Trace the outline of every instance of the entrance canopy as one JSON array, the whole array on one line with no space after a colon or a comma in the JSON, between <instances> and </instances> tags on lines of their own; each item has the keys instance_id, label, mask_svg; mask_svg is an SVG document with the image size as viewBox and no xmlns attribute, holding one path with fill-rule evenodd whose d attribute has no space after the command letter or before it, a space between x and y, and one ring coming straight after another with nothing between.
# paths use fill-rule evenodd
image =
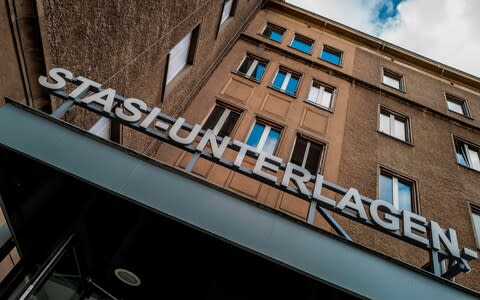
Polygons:
<instances>
[{"instance_id":1,"label":"entrance canopy","mask_svg":"<svg viewBox=\"0 0 480 300\"><path fill-rule=\"evenodd\" d=\"M107 224L109 219L109 208L115 216L116 201L140 208L176 224L210 235L209 239L220 240L287 268L314 280L356 296L375 299L476 299L480 296L474 292L432 275L420 269L404 264L333 235L293 221L238 196L154 161L130 152L119 146L99 138L56 119L15 103L9 103L0 108L0 192L11 231L23 259L32 261L48 256L48 249L68 234L68 223L75 232L75 224L70 220L81 219L83 212L87 210L82 200L89 201L95 208L95 201L101 202L108 198L110 202L100 210L102 214L95 219L96 226L102 226L101 219ZM35 185L35 193L14 185L10 175L25 178L19 181ZM37 168L47 173L62 173L49 181L38 177ZM151 243L162 243L162 232L153 233ZM192 253L203 247L203 243L190 245ZM50 191L59 189L62 196L48 197ZM128 234L128 228L120 227L116 235ZM24 205L16 205L15 197L21 197ZM102 191L93 196L89 189ZM181 256L188 257L190 251L183 251ZM83 230L85 236L89 230Z\"/></svg>"}]
</instances>

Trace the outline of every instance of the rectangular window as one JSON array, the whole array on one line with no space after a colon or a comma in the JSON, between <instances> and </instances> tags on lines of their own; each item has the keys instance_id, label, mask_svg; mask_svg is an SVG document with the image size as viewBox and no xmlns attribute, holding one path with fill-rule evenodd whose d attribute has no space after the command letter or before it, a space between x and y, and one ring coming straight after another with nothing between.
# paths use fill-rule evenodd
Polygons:
<instances>
[{"instance_id":1,"label":"rectangular window","mask_svg":"<svg viewBox=\"0 0 480 300\"><path fill-rule=\"evenodd\" d=\"M323 49L320 55L320 59L324 60L331 63L335 65L341 65L343 52L334 48L324 45Z\"/></svg>"},{"instance_id":2,"label":"rectangular window","mask_svg":"<svg viewBox=\"0 0 480 300\"><path fill-rule=\"evenodd\" d=\"M230 135L238 120L240 115L240 111L234 111L230 109L223 106L217 104L204 124L202 129L206 130L207 129L212 129L215 135L222 137Z\"/></svg>"},{"instance_id":3,"label":"rectangular window","mask_svg":"<svg viewBox=\"0 0 480 300\"><path fill-rule=\"evenodd\" d=\"M270 39L280 43L282 40L284 32L285 34L286 29L270 23L267 23L267 24L262 33L262 35Z\"/></svg>"},{"instance_id":4,"label":"rectangular window","mask_svg":"<svg viewBox=\"0 0 480 300\"><path fill-rule=\"evenodd\" d=\"M409 126L408 122L409 122L408 118L394 113L383 108L380 110L379 123L379 131L386 134L407 142L411 141L409 133Z\"/></svg>"},{"instance_id":5,"label":"rectangular window","mask_svg":"<svg viewBox=\"0 0 480 300\"><path fill-rule=\"evenodd\" d=\"M233 1L235 0L225 0L224 2L221 19L220 24L221 25L232 15L232 11Z\"/></svg>"},{"instance_id":6,"label":"rectangular window","mask_svg":"<svg viewBox=\"0 0 480 300\"><path fill-rule=\"evenodd\" d=\"M402 179L387 172L382 170L380 175L379 186L379 197L380 199L392 204L396 208L400 210L404 210L413 211L414 189L414 182Z\"/></svg>"},{"instance_id":7,"label":"rectangular window","mask_svg":"<svg viewBox=\"0 0 480 300\"><path fill-rule=\"evenodd\" d=\"M383 72L383 83L389 86L399 90L404 90L403 83L403 79L402 75L396 73L389 70L384 69Z\"/></svg>"},{"instance_id":8,"label":"rectangular window","mask_svg":"<svg viewBox=\"0 0 480 300\"><path fill-rule=\"evenodd\" d=\"M457 162L464 166L475 170L480 171L479 148L465 142L455 139L455 143Z\"/></svg>"},{"instance_id":9,"label":"rectangular window","mask_svg":"<svg viewBox=\"0 0 480 300\"><path fill-rule=\"evenodd\" d=\"M308 102L311 102L322 107L327 109L331 109L333 97L335 90L336 89L332 87L319 82L314 80L311 85L307 99Z\"/></svg>"},{"instance_id":10,"label":"rectangular window","mask_svg":"<svg viewBox=\"0 0 480 300\"><path fill-rule=\"evenodd\" d=\"M477 243L478 248L480 249L480 209L479 209L475 207L471 207L472 211L472 217L475 235L476 235Z\"/></svg>"},{"instance_id":11,"label":"rectangular window","mask_svg":"<svg viewBox=\"0 0 480 300\"><path fill-rule=\"evenodd\" d=\"M296 95L300 78L300 76L301 75L292 73L282 68L280 68L277 73L272 83L272 85L274 88L282 91L292 95Z\"/></svg>"},{"instance_id":12,"label":"rectangular window","mask_svg":"<svg viewBox=\"0 0 480 300\"><path fill-rule=\"evenodd\" d=\"M306 53L310 54L312 49L313 41L313 40L308 38L301 35L295 34L295 35L290 45L293 48L303 52Z\"/></svg>"},{"instance_id":13,"label":"rectangular window","mask_svg":"<svg viewBox=\"0 0 480 300\"><path fill-rule=\"evenodd\" d=\"M273 154L279 141L281 132L278 128L273 128L269 125L264 124L257 121L251 130L248 138L246 143L251 146L257 149L258 152L264 152L269 154Z\"/></svg>"},{"instance_id":14,"label":"rectangular window","mask_svg":"<svg viewBox=\"0 0 480 300\"><path fill-rule=\"evenodd\" d=\"M188 64L193 64L193 58L196 46L200 26L197 26L195 29L187 34L170 50L168 58L168 62L166 80L166 85Z\"/></svg>"},{"instance_id":15,"label":"rectangular window","mask_svg":"<svg viewBox=\"0 0 480 300\"><path fill-rule=\"evenodd\" d=\"M247 55L244 59L239 67L238 66L237 72L240 73L246 77L253 79L257 81L260 81L264 73L267 62L266 60L262 60L249 55Z\"/></svg>"},{"instance_id":16,"label":"rectangular window","mask_svg":"<svg viewBox=\"0 0 480 300\"><path fill-rule=\"evenodd\" d=\"M470 115L465 100L461 99L450 94L446 94L446 98L448 110L469 117Z\"/></svg>"},{"instance_id":17,"label":"rectangular window","mask_svg":"<svg viewBox=\"0 0 480 300\"><path fill-rule=\"evenodd\" d=\"M319 167L324 147L324 145L304 138L298 135L296 139L294 148L291 157L290 161L308 170L312 174L317 174Z\"/></svg>"}]
</instances>

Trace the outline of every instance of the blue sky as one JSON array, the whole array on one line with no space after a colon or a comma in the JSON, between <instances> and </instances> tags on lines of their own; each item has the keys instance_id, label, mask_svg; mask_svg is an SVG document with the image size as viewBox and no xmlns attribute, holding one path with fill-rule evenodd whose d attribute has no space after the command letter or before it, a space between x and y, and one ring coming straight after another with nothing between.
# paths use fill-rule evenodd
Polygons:
<instances>
[{"instance_id":1,"label":"blue sky","mask_svg":"<svg viewBox=\"0 0 480 300\"><path fill-rule=\"evenodd\" d=\"M480 77L480 35L477 31L480 26L480 0L285 0L288 2L351 27L382 39L447 65L471 74Z\"/></svg>"}]
</instances>

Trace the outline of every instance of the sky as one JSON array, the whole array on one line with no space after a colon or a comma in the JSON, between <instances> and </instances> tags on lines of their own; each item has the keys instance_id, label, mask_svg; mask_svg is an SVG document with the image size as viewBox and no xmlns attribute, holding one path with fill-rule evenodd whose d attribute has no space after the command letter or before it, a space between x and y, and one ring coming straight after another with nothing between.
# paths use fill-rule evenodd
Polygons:
<instances>
[{"instance_id":1,"label":"sky","mask_svg":"<svg viewBox=\"0 0 480 300\"><path fill-rule=\"evenodd\" d=\"M376 37L465 72L480 77L480 0L286 0L288 2Z\"/></svg>"}]
</instances>

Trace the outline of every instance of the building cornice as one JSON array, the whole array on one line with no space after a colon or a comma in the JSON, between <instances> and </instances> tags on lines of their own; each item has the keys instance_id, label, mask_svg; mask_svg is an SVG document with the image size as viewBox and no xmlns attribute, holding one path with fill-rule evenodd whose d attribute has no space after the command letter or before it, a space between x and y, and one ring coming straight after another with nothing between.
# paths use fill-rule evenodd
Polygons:
<instances>
[{"instance_id":1,"label":"building cornice","mask_svg":"<svg viewBox=\"0 0 480 300\"><path fill-rule=\"evenodd\" d=\"M264 7L274 9L282 13L296 18L339 36L352 41L360 45L371 49L398 60L414 66L441 78L467 86L480 92L480 78L423 56L395 45L369 35L337 22L285 2L282 0L270 0L265 3Z\"/></svg>"}]
</instances>

